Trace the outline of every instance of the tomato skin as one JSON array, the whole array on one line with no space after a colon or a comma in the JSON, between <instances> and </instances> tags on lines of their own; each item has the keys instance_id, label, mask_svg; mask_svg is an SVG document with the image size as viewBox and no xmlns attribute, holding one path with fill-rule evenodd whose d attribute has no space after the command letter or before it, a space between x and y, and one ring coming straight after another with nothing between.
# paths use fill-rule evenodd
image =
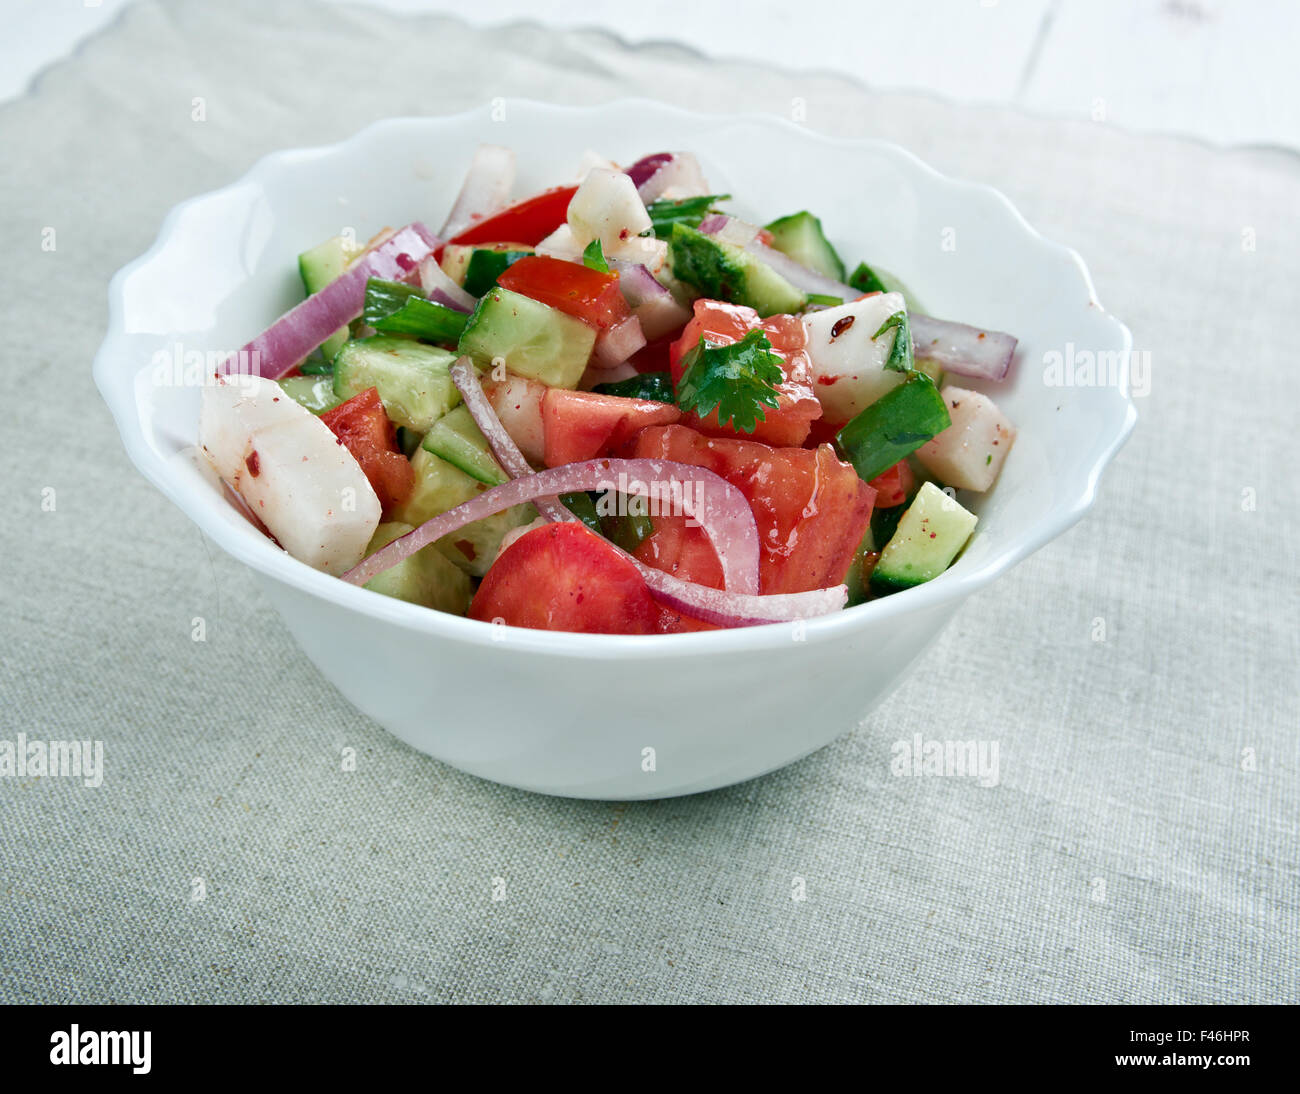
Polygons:
<instances>
[{"instance_id":1,"label":"tomato skin","mask_svg":"<svg viewBox=\"0 0 1300 1094\"><path fill-rule=\"evenodd\" d=\"M357 460L376 493L385 513L406 500L414 488L414 471L397 443L395 427L387 415L376 388L371 387L322 415L321 419L335 434Z\"/></svg>"},{"instance_id":2,"label":"tomato skin","mask_svg":"<svg viewBox=\"0 0 1300 1094\"><path fill-rule=\"evenodd\" d=\"M636 566L606 541L578 522L547 524L524 534L503 552L483 579L468 612L470 618L536 629L590 633L650 634L661 632L665 612L651 594Z\"/></svg>"},{"instance_id":3,"label":"tomato skin","mask_svg":"<svg viewBox=\"0 0 1300 1094\"><path fill-rule=\"evenodd\" d=\"M765 594L809 591L841 583L869 522L876 491L859 479L852 466L839 460L828 445L815 450L789 447L777 449L759 442L729 438L711 438L681 424L644 429L629 448L634 457L669 459L710 469L738 488L749 500L757 526L760 544L760 591ZM635 553L641 561L682 578L717 588L723 587L719 561L702 529L688 527L683 516L652 516L655 530L640 545Z\"/></svg>"},{"instance_id":4,"label":"tomato skin","mask_svg":"<svg viewBox=\"0 0 1300 1094\"><path fill-rule=\"evenodd\" d=\"M915 475L905 459L900 461L872 480L869 485L877 492L876 505L882 508L891 508L903 504L911 492L915 482Z\"/></svg>"},{"instance_id":5,"label":"tomato skin","mask_svg":"<svg viewBox=\"0 0 1300 1094\"><path fill-rule=\"evenodd\" d=\"M620 290L618 275L614 273L603 273L580 264L546 256L535 255L520 259L507 268L497 280L501 287L538 301L582 321L599 330L607 329L630 317L631 312Z\"/></svg>"},{"instance_id":6,"label":"tomato skin","mask_svg":"<svg viewBox=\"0 0 1300 1094\"><path fill-rule=\"evenodd\" d=\"M514 204L473 224L448 242L458 244L491 243L508 240L535 246L566 222L568 206L577 190L577 186L553 188Z\"/></svg>"},{"instance_id":7,"label":"tomato skin","mask_svg":"<svg viewBox=\"0 0 1300 1094\"><path fill-rule=\"evenodd\" d=\"M670 348L670 367L674 385L678 384L684 371L682 359L704 336L711 342L721 344L739 341L750 330L761 329L771 342L773 350L780 358L784 379L777 389L778 408L763 407L765 419L758 423L752 435L737 430L730 424L719 425L716 409L702 418L693 413L686 418L686 423L710 435L751 439L779 447L799 446L805 442L813 422L821 416L821 406L815 395L810 364L806 350L806 334L802 322L795 316L775 315L761 321L756 311L747 307L702 299L694 302L694 316Z\"/></svg>"},{"instance_id":8,"label":"tomato skin","mask_svg":"<svg viewBox=\"0 0 1300 1094\"><path fill-rule=\"evenodd\" d=\"M542 416L545 445L544 461L549 468L612 454L643 429L651 426L670 424L680 419L681 411L673 405L647 400L552 388L542 398Z\"/></svg>"}]
</instances>

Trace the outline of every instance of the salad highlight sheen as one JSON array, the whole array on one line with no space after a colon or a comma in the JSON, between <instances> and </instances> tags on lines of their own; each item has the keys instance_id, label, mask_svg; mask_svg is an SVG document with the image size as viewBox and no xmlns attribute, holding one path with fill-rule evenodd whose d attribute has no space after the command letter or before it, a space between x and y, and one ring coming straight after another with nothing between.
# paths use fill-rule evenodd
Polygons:
<instances>
[{"instance_id":1,"label":"salad highlight sheen","mask_svg":"<svg viewBox=\"0 0 1300 1094\"><path fill-rule=\"evenodd\" d=\"M324 241L298 257L306 298L226 362L203 388L198 451L263 531L293 557L344 580L431 609L514 626L589 633L666 634L812 618L935 580L963 550L978 520L956 495L992 489L1017 432L988 395L967 385L1007 379L1018 343L1011 335L924 315L892 275L860 262L851 274L812 212L796 211L760 226L726 212L731 195L713 192L690 152L659 152L623 168L588 153L575 181L513 202L515 158L508 148L481 146L446 222L436 235L418 221L360 244L346 234Z\"/></svg>"}]
</instances>

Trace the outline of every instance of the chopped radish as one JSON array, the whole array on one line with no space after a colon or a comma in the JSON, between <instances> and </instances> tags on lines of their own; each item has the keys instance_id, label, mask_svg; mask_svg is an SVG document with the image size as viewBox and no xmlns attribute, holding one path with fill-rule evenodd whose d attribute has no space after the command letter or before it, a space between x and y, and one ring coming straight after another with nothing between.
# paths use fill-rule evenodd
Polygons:
<instances>
[{"instance_id":1,"label":"chopped radish","mask_svg":"<svg viewBox=\"0 0 1300 1094\"><path fill-rule=\"evenodd\" d=\"M326 424L284 393L279 384L251 376L221 380L204 388L199 427L199 449L214 469L241 497L290 555L316 568L338 575L360 562L380 520L380 501L357 461Z\"/></svg>"},{"instance_id":2,"label":"chopped radish","mask_svg":"<svg viewBox=\"0 0 1300 1094\"><path fill-rule=\"evenodd\" d=\"M483 389L503 427L527 459L535 465L543 461L545 450L545 433L543 425L542 400L548 390L547 385L507 373L505 380L489 380L483 384Z\"/></svg>"},{"instance_id":3,"label":"chopped radish","mask_svg":"<svg viewBox=\"0 0 1300 1094\"><path fill-rule=\"evenodd\" d=\"M651 229L651 220L631 178L621 172L598 168L590 171L568 206L568 223L577 241L584 247L594 239L600 239L605 255L615 255L623 245Z\"/></svg>"},{"instance_id":4,"label":"chopped radish","mask_svg":"<svg viewBox=\"0 0 1300 1094\"><path fill-rule=\"evenodd\" d=\"M803 321L808 337L807 350L814 379L814 389L828 421L846 422L902 382L904 374L883 369L893 347L895 329L888 330L877 339L873 337L890 316L906 307L902 294L890 291L804 315Z\"/></svg>"},{"instance_id":5,"label":"chopped radish","mask_svg":"<svg viewBox=\"0 0 1300 1094\"><path fill-rule=\"evenodd\" d=\"M945 384L941 394L949 410L952 425L916 451L916 456L925 467L945 485L984 492L992 486L1016 437L1016 430L991 399L981 393Z\"/></svg>"}]
</instances>

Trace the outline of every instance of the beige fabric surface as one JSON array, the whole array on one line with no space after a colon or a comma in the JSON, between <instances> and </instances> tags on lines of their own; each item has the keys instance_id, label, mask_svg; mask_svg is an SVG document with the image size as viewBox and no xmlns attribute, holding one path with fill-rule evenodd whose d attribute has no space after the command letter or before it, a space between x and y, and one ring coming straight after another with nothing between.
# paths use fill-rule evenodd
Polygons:
<instances>
[{"instance_id":1,"label":"beige fabric surface","mask_svg":"<svg viewBox=\"0 0 1300 1094\"><path fill-rule=\"evenodd\" d=\"M1300 617L1293 336L1300 280L1300 166L1281 151L1227 150L869 90L841 79L708 62L678 47L627 48L600 33L557 33L526 25L488 33L444 19L404 20L363 9L243 1L142 3L0 114L0 298L3 477L0 739L102 739L105 778L95 789L68 778L0 777L0 1001L547 1001L1296 1002ZM1082 524L971 601L905 685L859 732L773 776L695 798L625 805L555 800L489 785L418 755L351 710L300 654L241 568L218 552L130 468L89 376L112 272L146 248L174 203L232 180L269 150L338 140L379 116L458 111L499 95L584 103L631 94L723 110L806 111L806 125L832 133L893 138L946 172L998 185L1042 232L1083 252L1104 303L1129 324L1154 368L1137 431L1104 480L1097 508ZM1000 785L891 776L891 746L913 734L1000 742ZM339 771L342 748L357 749L357 771ZM207 619L207 641L191 641L193 617Z\"/></svg>"}]
</instances>

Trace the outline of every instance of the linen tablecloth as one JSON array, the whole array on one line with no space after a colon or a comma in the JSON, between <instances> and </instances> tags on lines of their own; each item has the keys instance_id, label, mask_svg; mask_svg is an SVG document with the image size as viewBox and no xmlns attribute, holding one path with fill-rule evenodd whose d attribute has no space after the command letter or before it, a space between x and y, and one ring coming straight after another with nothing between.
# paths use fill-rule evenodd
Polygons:
<instances>
[{"instance_id":1,"label":"linen tablecloth","mask_svg":"<svg viewBox=\"0 0 1300 1094\"><path fill-rule=\"evenodd\" d=\"M98 739L104 743L103 784L18 774L0 777L0 1001L623 1001L1294 1002L1297 996L1299 635L1294 336L1300 278L1300 164L1280 150L1231 150L873 90L842 78L715 62L673 45L631 49L605 34L520 26L480 31L446 18L403 19L363 9L238 2L141 3L1 113L3 476L0 740ZM792 114L819 131L895 139L945 172L999 186L1043 233L1084 253L1104 304L1129 324L1153 368L1137 431L1104 480L1094 513L967 605L903 688L858 731L783 772L689 799L624 805L556 800L490 785L414 753L351 709L301 655L244 570L216 550L130 467L89 376L113 271L148 247L172 204L235 179L264 152L338 140L380 116L460 111L501 95L582 104L639 93L694 107ZM914 736L998 741L999 783L891 775L894 743Z\"/></svg>"}]
</instances>

